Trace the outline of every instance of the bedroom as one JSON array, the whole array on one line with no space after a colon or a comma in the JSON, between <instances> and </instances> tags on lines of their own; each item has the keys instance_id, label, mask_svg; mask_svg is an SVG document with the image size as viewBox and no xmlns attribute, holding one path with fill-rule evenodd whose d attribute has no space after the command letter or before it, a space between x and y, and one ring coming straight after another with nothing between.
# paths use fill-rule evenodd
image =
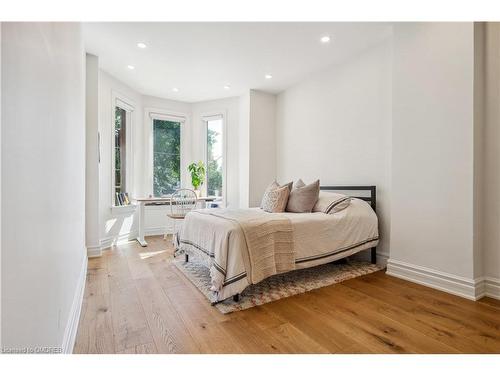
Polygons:
<instances>
[{"instance_id":1,"label":"bedroom","mask_svg":"<svg viewBox=\"0 0 500 375\"><path fill-rule=\"evenodd\" d=\"M500 353L500 262L498 234L498 112L500 24L493 22L169 22L10 22L1 20L2 282L1 346L4 353L31 352L90 354L277 354L306 353L367 354L476 354Z\"/></svg>"}]
</instances>

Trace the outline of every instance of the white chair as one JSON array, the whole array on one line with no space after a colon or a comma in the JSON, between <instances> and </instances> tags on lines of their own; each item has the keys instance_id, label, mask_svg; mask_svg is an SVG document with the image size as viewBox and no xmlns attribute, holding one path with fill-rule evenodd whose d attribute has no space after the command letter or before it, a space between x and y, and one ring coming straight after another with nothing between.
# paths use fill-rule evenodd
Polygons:
<instances>
[{"instance_id":1,"label":"white chair","mask_svg":"<svg viewBox=\"0 0 500 375\"><path fill-rule=\"evenodd\" d=\"M170 200L170 211L167 215L171 220L172 218L174 224L172 240L175 247L177 243L177 227L176 225L179 220L183 220L187 214L191 211L196 208L197 201L197 197L196 193L192 190L188 189L179 189L173 193ZM164 237L166 239L167 232Z\"/></svg>"}]
</instances>

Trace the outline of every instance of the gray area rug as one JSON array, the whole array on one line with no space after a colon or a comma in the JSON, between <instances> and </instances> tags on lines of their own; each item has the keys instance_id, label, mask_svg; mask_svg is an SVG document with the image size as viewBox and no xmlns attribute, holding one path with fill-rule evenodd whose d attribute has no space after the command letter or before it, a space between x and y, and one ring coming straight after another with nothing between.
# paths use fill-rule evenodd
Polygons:
<instances>
[{"instance_id":1,"label":"gray area rug","mask_svg":"<svg viewBox=\"0 0 500 375\"><path fill-rule=\"evenodd\" d=\"M383 267L365 262L349 261L344 264L335 264L331 263L310 268L273 276L257 284L248 286L241 294L239 302L235 302L230 298L214 306L223 314L246 309L330 285L342 282L349 279L368 274L381 270ZM210 290L211 282L209 269L201 263L176 260L174 264L207 298L211 303L215 298L214 293Z\"/></svg>"}]
</instances>

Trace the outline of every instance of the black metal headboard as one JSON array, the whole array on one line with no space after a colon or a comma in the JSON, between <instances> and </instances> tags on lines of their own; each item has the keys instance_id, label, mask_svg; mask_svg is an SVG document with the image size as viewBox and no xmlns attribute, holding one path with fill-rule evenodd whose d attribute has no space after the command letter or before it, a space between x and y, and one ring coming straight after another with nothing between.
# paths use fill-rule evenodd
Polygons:
<instances>
[{"instance_id":1,"label":"black metal headboard","mask_svg":"<svg viewBox=\"0 0 500 375\"><path fill-rule=\"evenodd\" d=\"M362 191L369 192L370 196L358 196L350 194L345 194L351 196L354 198L360 199L369 202L373 210L376 212L376 186L320 186L320 190L329 191L341 191L346 192L357 191L355 192Z\"/></svg>"},{"instance_id":2,"label":"black metal headboard","mask_svg":"<svg viewBox=\"0 0 500 375\"><path fill-rule=\"evenodd\" d=\"M376 186L320 186L320 190L329 191L341 191L350 196L354 198L360 199L369 202L373 210L376 212ZM376 264L377 260L376 247L373 247L370 249L371 253L371 263ZM362 192L369 192L369 196L361 196L349 194L348 192L353 192L351 191Z\"/></svg>"}]
</instances>

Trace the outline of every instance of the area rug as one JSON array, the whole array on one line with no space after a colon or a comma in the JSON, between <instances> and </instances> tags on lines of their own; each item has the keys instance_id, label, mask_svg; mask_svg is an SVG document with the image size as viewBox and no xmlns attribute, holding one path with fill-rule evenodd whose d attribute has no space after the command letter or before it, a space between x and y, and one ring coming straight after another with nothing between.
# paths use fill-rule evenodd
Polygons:
<instances>
[{"instance_id":1,"label":"area rug","mask_svg":"<svg viewBox=\"0 0 500 375\"><path fill-rule=\"evenodd\" d=\"M383 269L383 267L365 262L352 261L342 264L331 263L310 268L273 276L247 288L240 294L240 299L237 303L230 298L215 305L218 310L224 314L246 309L323 287L339 283L360 276L369 274ZM210 289L211 282L209 269L203 264L196 262L185 262L177 259L174 264L205 296L211 303L215 298L214 294Z\"/></svg>"}]
</instances>

